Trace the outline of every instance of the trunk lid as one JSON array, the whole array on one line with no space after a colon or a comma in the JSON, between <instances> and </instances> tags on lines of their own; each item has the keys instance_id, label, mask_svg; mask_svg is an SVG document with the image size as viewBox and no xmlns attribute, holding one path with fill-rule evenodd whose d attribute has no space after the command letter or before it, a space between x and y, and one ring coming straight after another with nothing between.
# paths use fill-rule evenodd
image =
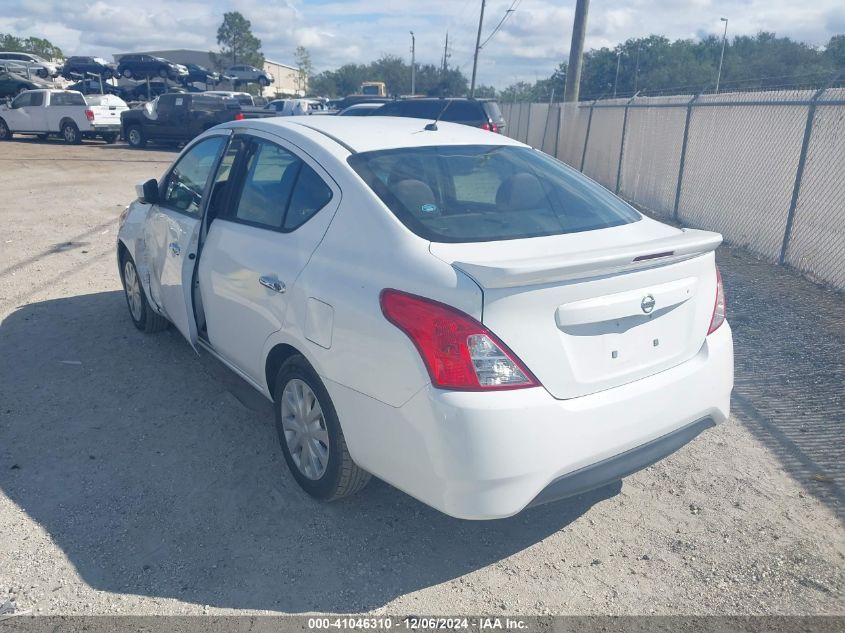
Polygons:
<instances>
[{"instance_id":1,"label":"trunk lid","mask_svg":"<svg viewBox=\"0 0 845 633\"><path fill-rule=\"evenodd\" d=\"M692 358L703 345L712 314L717 286L713 252L721 241L721 235L704 231L678 229L645 219L633 224L587 232L498 242L453 244L431 243L431 253L474 279L483 291L482 320L525 364L551 394L558 399L573 398L619 386L671 368Z\"/></svg>"}]
</instances>

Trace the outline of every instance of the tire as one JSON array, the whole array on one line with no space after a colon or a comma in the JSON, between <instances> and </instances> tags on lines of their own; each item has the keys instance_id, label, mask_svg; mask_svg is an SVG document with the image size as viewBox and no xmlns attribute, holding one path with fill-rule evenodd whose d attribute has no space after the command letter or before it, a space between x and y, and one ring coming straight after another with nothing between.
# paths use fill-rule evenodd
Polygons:
<instances>
[{"instance_id":1,"label":"tire","mask_svg":"<svg viewBox=\"0 0 845 633\"><path fill-rule=\"evenodd\" d=\"M162 79L167 79L169 73L167 68L161 68L158 70L158 74Z\"/></svg>"},{"instance_id":2,"label":"tire","mask_svg":"<svg viewBox=\"0 0 845 633\"><path fill-rule=\"evenodd\" d=\"M117 140L119 135L116 133L108 133L102 135L103 140L108 144L112 144L116 143Z\"/></svg>"},{"instance_id":3,"label":"tire","mask_svg":"<svg viewBox=\"0 0 845 633\"><path fill-rule=\"evenodd\" d=\"M105 80L109 80L113 78L114 78L114 73L110 70L108 70L103 73L103 77Z\"/></svg>"},{"instance_id":4,"label":"tire","mask_svg":"<svg viewBox=\"0 0 845 633\"><path fill-rule=\"evenodd\" d=\"M161 331L167 328L169 323L165 318L154 311L149 304L132 258L127 252L121 259L121 279L124 289L124 293L131 320L137 329L146 333L153 333Z\"/></svg>"},{"instance_id":5,"label":"tire","mask_svg":"<svg viewBox=\"0 0 845 633\"><path fill-rule=\"evenodd\" d=\"M82 139L81 133L75 123L71 122L65 122L61 127L61 135L65 142L68 144L76 145L81 143Z\"/></svg>"},{"instance_id":6,"label":"tire","mask_svg":"<svg viewBox=\"0 0 845 633\"><path fill-rule=\"evenodd\" d=\"M257 83L262 87L266 87L270 84L269 83L267 79L263 77L259 77L258 81Z\"/></svg>"},{"instance_id":7,"label":"tire","mask_svg":"<svg viewBox=\"0 0 845 633\"><path fill-rule=\"evenodd\" d=\"M0 119L0 142L4 141L8 141L12 139L12 134L8 127L7 123L2 119Z\"/></svg>"},{"instance_id":8,"label":"tire","mask_svg":"<svg viewBox=\"0 0 845 633\"><path fill-rule=\"evenodd\" d=\"M285 460L294 478L302 489L313 497L325 501L331 501L351 495L361 490L369 482L371 475L356 465L350 456L335 408L323 383L314 370L302 356L293 356L284 363L277 374L274 391L274 405L277 431ZM308 413L320 416L310 422L305 422L300 418L308 419ZM306 436L304 440L297 430L304 428Z\"/></svg>"},{"instance_id":9,"label":"tire","mask_svg":"<svg viewBox=\"0 0 845 633\"><path fill-rule=\"evenodd\" d=\"M133 125L126 129L125 139L130 146L134 148L144 148L147 143L146 137L141 127L136 125Z\"/></svg>"},{"instance_id":10,"label":"tire","mask_svg":"<svg viewBox=\"0 0 845 633\"><path fill-rule=\"evenodd\" d=\"M123 76L128 79L132 78L133 74L131 70L132 69L126 68L122 71Z\"/></svg>"}]
</instances>

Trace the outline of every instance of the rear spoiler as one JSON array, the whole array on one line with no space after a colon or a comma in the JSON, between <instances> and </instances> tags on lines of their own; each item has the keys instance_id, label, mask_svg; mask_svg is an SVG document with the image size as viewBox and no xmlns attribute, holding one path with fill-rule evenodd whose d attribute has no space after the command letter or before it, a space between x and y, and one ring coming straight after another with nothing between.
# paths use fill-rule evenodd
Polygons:
<instances>
[{"instance_id":1,"label":"rear spoiler","mask_svg":"<svg viewBox=\"0 0 845 633\"><path fill-rule=\"evenodd\" d=\"M650 268L683 261L715 250L722 243L722 234L694 229L682 229L679 234L636 244L584 252L562 253L546 257L476 263L454 261L451 266L465 273L485 288L501 288L575 280L604 275Z\"/></svg>"}]
</instances>

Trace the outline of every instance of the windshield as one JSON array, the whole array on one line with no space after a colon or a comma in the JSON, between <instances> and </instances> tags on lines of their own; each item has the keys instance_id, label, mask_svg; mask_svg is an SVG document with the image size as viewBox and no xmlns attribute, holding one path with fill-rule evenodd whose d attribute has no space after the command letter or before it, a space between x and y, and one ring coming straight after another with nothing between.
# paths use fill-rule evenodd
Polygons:
<instances>
[{"instance_id":1,"label":"windshield","mask_svg":"<svg viewBox=\"0 0 845 633\"><path fill-rule=\"evenodd\" d=\"M596 183L561 163L532 149L519 147L481 145L408 148L360 153L349 157L348 162L394 214L412 231L423 238L437 242L471 242L504 240L562 234L606 228L638 221L641 216L628 205Z\"/></svg>"}]
</instances>

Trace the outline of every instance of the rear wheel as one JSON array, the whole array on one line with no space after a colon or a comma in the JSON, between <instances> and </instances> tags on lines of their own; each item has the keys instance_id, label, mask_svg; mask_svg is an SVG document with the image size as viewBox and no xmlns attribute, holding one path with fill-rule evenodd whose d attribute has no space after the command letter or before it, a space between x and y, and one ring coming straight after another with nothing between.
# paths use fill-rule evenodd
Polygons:
<instances>
[{"instance_id":1,"label":"rear wheel","mask_svg":"<svg viewBox=\"0 0 845 633\"><path fill-rule=\"evenodd\" d=\"M303 490L315 498L330 501L354 494L363 488L372 476L355 464L351 457L333 404L325 387L317 374L302 356L294 356L285 362L280 369L276 379L274 393L277 431L284 456L292 475Z\"/></svg>"},{"instance_id":2,"label":"rear wheel","mask_svg":"<svg viewBox=\"0 0 845 633\"><path fill-rule=\"evenodd\" d=\"M129 127L126 133L126 140L129 145L134 148L142 148L146 146L147 140L141 128L137 124Z\"/></svg>"},{"instance_id":3,"label":"rear wheel","mask_svg":"<svg viewBox=\"0 0 845 633\"><path fill-rule=\"evenodd\" d=\"M65 142L69 144L77 144L81 143L81 135L78 128L74 122L65 122L61 127L61 134Z\"/></svg>"},{"instance_id":4,"label":"rear wheel","mask_svg":"<svg viewBox=\"0 0 845 633\"><path fill-rule=\"evenodd\" d=\"M121 272L125 295L131 318L136 328L147 333L153 333L166 329L168 322L164 317L153 311L147 300L132 257L127 254L122 258L121 267Z\"/></svg>"},{"instance_id":5,"label":"rear wheel","mask_svg":"<svg viewBox=\"0 0 845 633\"><path fill-rule=\"evenodd\" d=\"M258 83L261 87L265 87L269 85L268 81L265 77L261 77L258 79Z\"/></svg>"},{"instance_id":6,"label":"rear wheel","mask_svg":"<svg viewBox=\"0 0 845 633\"><path fill-rule=\"evenodd\" d=\"M158 73L160 77L166 79L168 76L168 69L163 67L159 69Z\"/></svg>"},{"instance_id":7,"label":"rear wheel","mask_svg":"<svg viewBox=\"0 0 845 633\"><path fill-rule=\"evenodd\" d=\"M133 74L130 68L125 68L122 73L124 77L128 79L132 77L134 75Z\"/></svg>"},{"instance_id":8,"label":"rear wheel","mask_svg":"<svg viewBox=\"0 0 845 633\"><path fill-rule=\"evenodd\" d=\"M8 127L6 123L3 119L0 119L0 141L6 141L12 139L12 134Z\"/></svg>"}]
</instances>

